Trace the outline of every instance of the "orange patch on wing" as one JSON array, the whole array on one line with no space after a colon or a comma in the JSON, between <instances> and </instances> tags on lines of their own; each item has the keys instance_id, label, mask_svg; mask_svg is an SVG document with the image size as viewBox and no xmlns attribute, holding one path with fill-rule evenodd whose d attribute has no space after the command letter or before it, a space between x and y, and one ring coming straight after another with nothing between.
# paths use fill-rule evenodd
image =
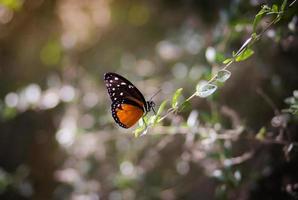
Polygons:
<instances>
[{"instance_id":1,"label":"orange patch on wing","mask_svg":"<svg viewBox=\"0 0 298 200\"><path fill-rule=\"evenodd\" d=\"M143 110L138 107L128 104L123 104L121 105L122 109L117 109L116 112L118 118L121 122L122 123L128 127L128 128L132 126L142 117L144 113Z\"/></svg>"}]
</instances>

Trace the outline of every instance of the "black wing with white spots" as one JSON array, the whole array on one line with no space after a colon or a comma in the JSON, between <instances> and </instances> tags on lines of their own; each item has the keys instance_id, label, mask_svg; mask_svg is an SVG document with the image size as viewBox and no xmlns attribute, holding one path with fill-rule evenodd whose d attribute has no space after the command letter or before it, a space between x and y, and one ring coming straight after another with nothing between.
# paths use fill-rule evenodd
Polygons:
<instances>
[{"instance_id":1,"label":"black wing with white spots","mask_svg":"<svg viewBox=\"0 0 298 200\"><path fill-rule=\"evenodd\" d=\"M132 97L140 101L141 101L145 106L146 102L143 95L142 94L132 83L125 78L118 74L110 72L106 73L105 72L104 79L105 83L110 97L112 101L112 102L119 101L120 101L127 98L128 97Z\"/></svg>"},{"instance_id":2,"label":"black wing with white spots","mask_svg":"<svg viewBox=\"0 0 298 200\"><path fill-rule=\"evenodd\" d=\"M129 128L126 125L121 122L117 115L117 114L116 110L121 108L121 104L122 104L124 100L117 100L119 101L114 101L111 106L111 108L112 116L116 123L120 125L120 126L124 128Z\"/></svg>"}]
</instances>

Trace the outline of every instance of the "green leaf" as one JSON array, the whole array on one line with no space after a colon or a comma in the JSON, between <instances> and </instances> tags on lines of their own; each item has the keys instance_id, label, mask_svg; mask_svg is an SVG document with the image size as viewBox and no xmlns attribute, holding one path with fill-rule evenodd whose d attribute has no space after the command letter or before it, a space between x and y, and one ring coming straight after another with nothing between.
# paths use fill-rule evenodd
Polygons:
<instances>
[{"instance_id":1,"label":"green leaf","mask_svg":"<svg viewBox=\"0 0 298 200\"><path fill-rule=\"evenodd\" d=\"M202 85L198 84L196 89L197 89L196 95L201 97L204 98L209 96L214 93L217 89L217 86L212 84L208 84L210 83Z\"/></svg>"},{"instance_id":2,"label":"green leaf","mask_svg":"<svg viewBox=\"0 0 298 200\"><path fill-rule=\"evenodd\" d=\"M168 100L164 100L160 105L154 120L154 124L156 124L158 121L160 117L160 116L167 104Z\"/></svg>"},{"instance_id":3,"label":"green leaf","mask_svg":"<svg viewBox=\"0 0 298 200\"><path fill-rule=\"evenodd\" d=\"M284 0L282 4L279 12L280 12L277 16L275 22L276 24L282 17L282 16L287 4L287 0Z\"/></svg>"},{"instance_id":4,"label":"green leaf","mask_svg":"<svg viewBox=\"0 0 298 200\"><path fill-rule=\"evenodd\" d=\"M147 130L145 126L140 126L142 127L138 127L138 128L133 131L135 132L133 132L135 137L139 137L141 135L146 131L147 134L147 131L145 130Z\"/></svg>"},{"instance_id":5,"label":"green leaf","mask_svg":"<svg viewBox=\"0 0 298 200\"><path fill-rule=\"evenodd\" d=\"M228 58L224 60L223 63L223 64L227 64L233 60L233 58Z\"/></svg>"},{"instance_id":6,"label":"green leaf","mask_svg":"<svg viewBox=\"0 0 298 200\"><path fill-rule=\"evenodd\" d=\"M283 12L285 9L287 2L287 0L284 0L281 6L281 10L279 11Z\"/></svg>"},{"instance_id":7,"label":"green leaf","mask_svg":"<svg viewBox=\"0 0 298 200\"><path fill-rule=\"evenodd\" d=\"M276 12L277 14L278 10L278 5L274 4L273 3L271 10L273 11L271 12Z\"/></svg>"},{"instance_id":8,"label":"green leaf","mask_svg":"<svg viewBox=\"0 0 298 200\"><path fill-rule=\"evenodd\" d=\"M268 6L264 5L263 7L262 5L262 8L257 14L254 19L253 24L253 31L255 34L256 30L256 29L259 23L265 14L269 11Z\"/></svg>"},{"instance_id":9,"label":"green leaf","mask_svg":"<svg viewBox=\"0 0 298 200\"><path fill-rule=\"evenodd\" d=\"M252 40L252 37L249 37L243 44L237 52L236 54L233 54L233 57L236 57L243 53L243 52L248 46Z\"/></svg>"},{"instance_id":10,"label":"green leaf","mask_svg":"<svg viewBox=\"0 0 298 200\"><path fill-rule=\"evenodd\" d=\"M217 73L216 80L220 82L224 82L230 78L231 74L231 72L227 70L221 70Z\"/></svg>"},{"instance_id":11,"label":"green leaf","mask_svg":"<svg viewBox=\"0 0 298 200\"><path fill-rule=\"evenodd\" d=\"M216 55L215 59L217 63L222 63L223 62L225 58L223 54L219 52L216 52Z\"/></svg>"},{"instance_id":12,"label":"green leaf","mask_svg":"<svg viewBox=\"0 0 298 200\"><path fill-rule=\"evenodd\" d=\"M179 107L178 112L180 112L190 107L191 107L191 105L189 101L184 101Z\"/></svg>"},{"instance_id":13,"label":"green leaf","mask_svg":"<svg viewBox=\"0 0 298 200\"><path fill-rule=\"evenodd\" d=\"M266 128L264 127L262 127L259 131L256 136L256 140L257 139L261 141L263 141L265 139L266 135Z\"/></svg>"},{"instance_id":14,"label":"green leaf","mask_svg":"<svg viewBox=\"0 0 298 200\"><path fill-rule=\"evenodd\" d=\"M245 60L252 56L254 53L254 51L253 50L248 48L249 49L245 49L241 54L237 56L235 60L236 60L236 62L244 61Z\"/></svg>"},{"instance_id":15,"label":"green leaf","mask_svg":"<svg viewBox=\"0 0 298 200\"><path fill-rule=\"evenodd\" d=\"M158 115L158 116L162 113L164 109L167 104L168 100L164 100L160 105L156 115Z\"/></svg>"},{"instance_id":16,"label":"green leaf","mask_svg":"<svg viewBox=\"0 0 298 200\"><path fill-rule=\"evenodd\" d=\"M176 90L172 99L172 108L175 108L173 109L177 108L178 104L179 97L181 96L183 88L180 88Z\"/></svg>"},{"instance_id":17,"label":"green leaf","mask_svg":"<svg viewBox=\"0 0 298 200\"><path fill-rule=\"evenodd\" d=\"M251 36L251 37L253 40L257 40L258 39L258 35L256 33L252 33Z\"/></svg>"}]
</instances>

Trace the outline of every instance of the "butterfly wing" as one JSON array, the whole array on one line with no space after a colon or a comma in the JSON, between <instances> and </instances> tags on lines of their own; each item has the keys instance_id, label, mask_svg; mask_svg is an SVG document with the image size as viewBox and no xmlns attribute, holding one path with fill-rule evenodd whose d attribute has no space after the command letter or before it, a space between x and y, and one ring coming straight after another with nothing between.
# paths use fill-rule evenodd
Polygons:
<instances>
[{"instance_id":1,"label":"butterfly wing","mask_svg":"<svg viewBox=\"0 0 298 200\"><path fill-rule=\"evenodd\" d=\"M143 108L138 105L139 104L129 99L121 99L123 100L114 101L111 106L112 115L116 123L120 125L121 127L125 128L129 128L132 126L143 116L144 112Z\"/></svg>"},{"instance_id":2,"label":"butterfly wing","mask_svg":"<svg viewBox=\"0 0 298 200\"><path fill-rule=\"evenodd\" d=\"M109 72L104 75L104 80L110 97L112 101L112 102L123 99L128 98L137 102L142 106L144 106L146 102L144 97L140 91L129 81L125 78L120 75L115 73Z\"/></svg>"},{"instance_id":3,"label":"butterfly wing","mask_svg":"<svg viewBox=\"0 0 298 200\"><path fill-rule=\"evenodd\" d=\"M104 80L110 97L112 101L111 109L113 117L116 123L118 123L121 127L125 128L129 128L135 124L144 114L144 107L146 103L144 97L140 91L129 81L120 75L118 74L109 72L104 75Z\"/></svg>"}]
</instances>

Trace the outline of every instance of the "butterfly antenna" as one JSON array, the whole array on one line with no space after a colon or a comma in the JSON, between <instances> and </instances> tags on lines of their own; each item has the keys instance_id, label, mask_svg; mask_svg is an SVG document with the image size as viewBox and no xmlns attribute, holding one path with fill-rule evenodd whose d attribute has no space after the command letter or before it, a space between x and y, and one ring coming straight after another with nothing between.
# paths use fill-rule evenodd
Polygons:
<instances>
[{"instance_id":1,"label":"butterfly antenna","mask_svg":"<svg viewBox=\"0 0 298 200\"><path fill-rule=\"evenodd\" d=\"M150 98L150 102L159 92L160 94L161 90L160 88L156 93L154 93L152 97Z\"/></svg>"}]
</instances>

